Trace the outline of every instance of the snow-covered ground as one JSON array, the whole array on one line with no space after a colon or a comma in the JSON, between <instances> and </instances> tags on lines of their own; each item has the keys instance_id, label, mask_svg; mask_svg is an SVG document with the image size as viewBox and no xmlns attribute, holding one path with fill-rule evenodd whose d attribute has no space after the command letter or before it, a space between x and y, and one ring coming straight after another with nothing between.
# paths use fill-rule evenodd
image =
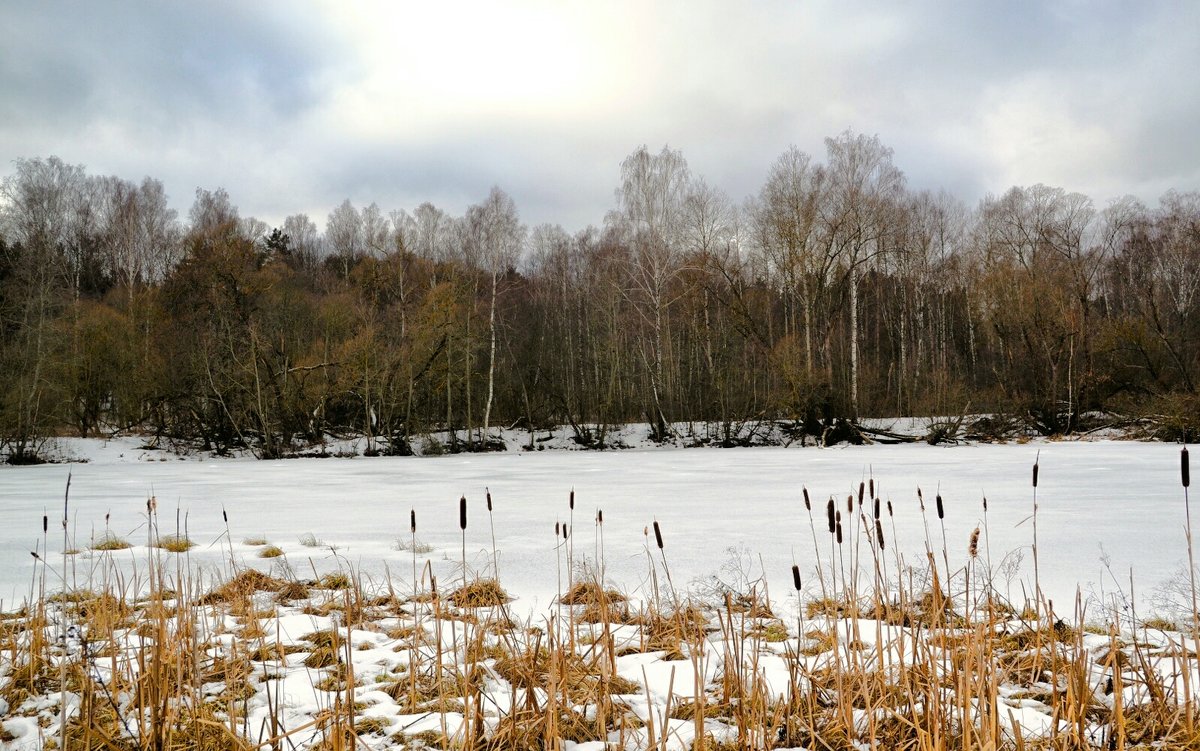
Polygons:
<instances>
[{"instance_id":1,"label":"snow-covered ground","mask_svg":"<svg viewBox=\"0 0 1200 751\"><path fill-rule=\"evenodd\" d=\"M88 463L0 468L0 609L11 609L29 594L37 550L59 568L64 487L71 472L69 523L71 546L86 551L70 558L68 579L86 586L89 541L109 528L135 545L117 557L145 555L147 497L156 496L161 531L174 531L176 516L199 545L188 554L194 563L218 568L231 554L264 571L288 565L300 578L347 563L376 578L411 579L412 554L396 549L396 540L409 538L409 509L416 509L419 541L434 547L424 556L443 580L451 580L462 551L457 499L468 497L467 565L481 571L491 563L492 539L484 497L491 488L501 582L523 609L549 606L558 588L559 554L554 525L572 521L567 497L574 488L574 558L594 557L598 544L596 510L603 509L604 560L609 581L635 596L646 580L646 530L656 519L662 527L666 558L676 585L716 576L729 582L764 575L777 601L791 588L790 566L798 562L813 595L817 556L800 488L809 488L820 551L829 555L823 502L834 495L842 505L862 480L874 477L880 498L893 504L896 540L885 517L889 551L899 550L913 566L925 561L926 531L916 492L923 488L930 544L941 563L943 543L933 497L944 498L946 547L952 572L965 563L970 532L984 521L983 496L990 501L980 555L991 554L997 588L1019 603L1032 582L1031 467L1040 454L1038 541L1042 588L1068 617L1078 586L1085 598L1129 589L1131 573L1143 612L1148 609L1156 589L1185 575L1187 556L1178 445L1100 441L933 447L922 444L853 447L527 452L429 457L296 459L271 462L242 459L180 458L143 449L133 440L64 442L63 451ZM251 538L263 538L284 550L282 559L259 559ZM43 548L42 514L50 515L49 543ZM305 547L299 540L311 534L325 547Z\"/></svg>"}]
</instances>

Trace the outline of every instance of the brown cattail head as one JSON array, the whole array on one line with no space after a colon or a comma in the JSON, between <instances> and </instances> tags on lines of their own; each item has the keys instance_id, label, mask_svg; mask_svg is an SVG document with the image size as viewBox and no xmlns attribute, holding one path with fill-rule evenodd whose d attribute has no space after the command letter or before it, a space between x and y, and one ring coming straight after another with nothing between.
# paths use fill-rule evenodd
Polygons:
<instances>
[{"instance_id":1,"label":"brown cattail head","mask_svg":"<svg viewBox=\"0 0 1200 751\"><path fill-rule=\"evenodd\" d=\"M410 529L411 533L415 534L416 530L416 521L415 508L410 511Z\"/></svg>"},{"instance_id":2,"label":"brown cattail head","mask_svg":"<svg viewBox=\"0 0 1200 751\"><path fill-rule=\"evenodd\" d=\"M854 498L853 494L849 494L847 498L847 504L846 506L848 514L852 514L854 509Z\"/></svg>"},{"instance_id":3,"label":"brown cattail head","mask_svg":"<svg viewBox=\"0 0 1200 751\"><path fill-rule=\"evenodd\" d=\"M598 509L597 514L597 521L601 526L604 522L603 512L602 509Z\"/></svg>"},{"instance_id":4,"label":"brown cattail head","mask_svg":"<svg viewBox=\"0 0 1200 751\"><path fill-rule=\"evenodd\" d=\"M492 498L490 493L490 489L485 487L486 501L486 507L488 512L491 513L493 510Z\"/></svg>"},{"instance_id":5,"label":"brown cattail head","mask_svg":"<svg viewBox=\"0 0 1200 751\"><path fill-rule=\"evenodd\" d=\"M794 588L798 593L802 588L801 579L798 564L792 564L792 573Z\"/></svg>"},{"instance_id":6,"label":"brown cattail head","mask_svg":"<svg viewBox=\"0 0 1200 751\"><path fill-rule=\"evenodd\" d=\"M572 488L569 495L569 509L573 511L575 504L575 492Z\"/></svg>"},{"instance_id":7,"label":"brown cattail head","mask_svg":"<svg viewBox=\"0 0 1200 751\"><path fill-rule=\"evenodd\" d=\"M1190 485L1190 476L1188 451L1186 447L1184 447L1181 452L1181 478L1183 487L1188 488Z\"/></svg>"},{"instance_id":8,"label":"brown cattail head","mask_svg":"<svg viewBox=\"0 0 1200 751\"><path fill-rule=\"evenodd\" d=\"M228 518L226 510L223 505L222 507L222 512L223 520L225 524L228 524Z\"/></svg>"},{"instance_id":9,"label":"brown cattail head","mask_svg":"<svg viewBox=\"0 0 1200 751\"><path fill-rule=\"evenodd\" d=\"M827 514L828 530L830 534L834 534L835 530L835 505L832 496L827 503Z\"/></svg>"},{"instance_id":10,"label":"brown cattail head","mask_svg":"<svg viewBox=\"0 0 1200 751\"><path fill-rule=\"evenodd\" d=\"M109 524L110 516L110 512L106 512L105 517L105 522L106 528Z\"/></svg>"},{"instance_id":11,"label":"brown cattail head","mask_svg":"<svg viewBox=\"0 0 1200 751\"><path fill-rule=\"evenodd\" d=\"M988 502L986 496L984 496L982 500L982 502L983 510L985 514L988 510Z\"/></svg>"},{"instance_id":12,"label":"brown cattail head","mask_svg":"<svg viewBox=\"0 0 1200 751\"><path fill-rule=\"evenodd\" d=\"M811 503L809 493L806 487L802 488L804 502L806 510L811 511Z\"/></svg>"},{"instance_id":13,"label":"brown cattail head","mask_svg":"<svg viewBox=\"0 0 1200 751\"><path fill-rule=\"evenodd\" d=\"M431 592L434 597L438 596L437 595L437 580L436 575L431 574L430 578L431 586Z\"/></svg>"},{"instance_id":14,"label":"brown cattail head","mask_svg":"<svg viewBox=\"0 0 1200 751\"><path fill-rule=\"evenodd\" d=\"M561 523L558 521L556 521L555 530L555 536L556 538L560 535L561 531Z\"/></svg>"},{"instance_id":15,"label":"brown cattail head","mask_svg":"<svg viewBox=\"0 0 1200 751\"><path fill-rule=\"evenodd\" d=\"M938 519L944 519L944 510L942 497L941 497L940 493L936 495L936 507Z\"/></svg>"},{"instance_id":16,"label":"brown cattail head","mask_svg":"<svg viewBox=\"0 0 1200 751\"><path fill-rule=\"evenodd\" d=\"M869 479L868 489L870 496L874 497L875 493L875 485L873 477Z\"/></svg>"},{"instance_id":17,"label":"brown cattail head","mask_svg":"<svg viewBox=\"0 0 1200 751\"><path fill-rule=\"evenodd\" d=\"M976 527L971 534L968 551L970 558L976 558L978 554L978 545L980 532L980 528Z\"/></svg>"},{"instance_id":18,"label":"brown cattail head","mask_svg":"<svg viewBox=\"0 0 1200 751\"><path fill-rule=\"evenodd\" d=\"M567 540L569 536L569 524L564 523L562 526L562 536L564 540Z\"/></svg>"},{"instance_id":19,"label":"brown cattail head","mask_svg":"<svg viewBox=\"0 0 1200 751\"><path fill-rule=\"evenodd\" d=\"M43 518L43 530L44 534L48 533L48 515L44 513Z\"/></svg>"},{"instance_id":20,"label":"brown cattail head","mask_svg":"<svg viewBox=\"0 0 1200 751\"><path fill-rule=\"evenodd\" d=\"M874 518L877 520L881 517L881 500L877 496L874 500Z\"/></svg>"},{"instance_id":21,"label":"brown cattail head","mask_svg":"<svg viewBox=\"0 0 1200 751\"><path fill-rule=\"evenodd\" d=\"M1036 459L1032 469L1032 485L1035 489L1038 487L1039 467L1039 463Z\"/></svg>"},{"instance_id":22,"label":"brown cattail head","mask_svg":"<svg viewBox=\"0 0 1200 751\"><path fill-rule=\"evenodd\" d=\"M891 501L889 500L886 505L889 517L893 517L893 506Z\"/></svg>"},{"instance_id":23,"label":"brown cattail head","mask_svg":"<svg viewBox=\"0 0 1200 751\"><path fill-rule=\"evenodd\" d=\"M861 480L858 489L857 498L859 507L861 507L863 500L865 489L865 484Z\"/></svg>"},{"instance_id":24,"label":"brown cattail head","mask_svg":"<svg viewBox=\"0 0 1200 751\"><path fill-rule=\"evenodd\" d=\"M653 528L657 546L660 550L664 548L663 540L659 523L655 520L653 523Z\"/></svg>"},{"instance_id":25,"label":"brown cattail head","mask_svg":"<svg viewBox=\"0 0 1200 751\"><path fill-rule=\"evenodd\" d=\"M465 531L467 524L467 505L465 495L460 498L459 509L459 515L460 529Z\"/></svg>"},{"instance_id":26,"label":"brown cattail head","mask_svg":"<svg viewBox=\"0 0 1200 751\"><path fill-rule=\"evenodd\" d=\"M878 545L881 551L885 549L885 540L882 525L880 519L876 517L875 522L875 529Z\"/></svg>"},{"instance_id":27,"label":"brown cattail head","mask_svg":"<svg viewBox=\"0 0 1200 751\"><path fill-rule=\"evenodd\" d=\"M843 528L840 517L837 522L836 529L836 541L839 545L843 543Z\"/></svg>"},{"instance_id":28,"label":"brown cattail head","mask_svg":"<svg viewBox=\"0 0 1200 751\"><path fill-rule=\"evenodd\" d=\"M919 502L920 511L923 513L926 511L924 503L922 490L919 486L917 489L917 494Z\"/></svg>"}]
</instances>

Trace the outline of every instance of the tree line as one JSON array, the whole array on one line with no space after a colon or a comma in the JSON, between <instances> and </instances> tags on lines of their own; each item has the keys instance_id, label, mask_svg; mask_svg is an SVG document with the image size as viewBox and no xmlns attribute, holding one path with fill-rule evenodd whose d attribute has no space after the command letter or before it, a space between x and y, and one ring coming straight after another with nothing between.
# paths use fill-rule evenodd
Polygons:
<instances>
[{"instance_id":1,"label":"tree line","mask_svg":"<svg viewBox=\"0 0 1200 751\"><path fill-rule=\"evenodd\" d=\"M47 435L137 432L218 452L241 448L277 458L337 435L364 435L368 452L406 454L436 431L450 451L495 449L498 427L568 427L581 445L604 446L610 426L646 422L656 440L677 438L683 423L693 439L745 442L748 426L781 425L796 435L851 435L858 416L990 414L992 430L1034 430L1049 436L1088 429L1096 412L1146 421L1163 437L1195 437L1200 333L1200 194L1167 192L1153 208L1127 197L1099 209L1087 196L1043 185L1013 188L970 207L946 193L912 190L880 139L848 131L826 140L821 158L791 147L772 164L759 191L739 205L691 171L679 151L638 148L618 166L614 206L599 224L571 234L558 225L524 226L513 199L498 187L457 217L427 202L409 211L341 203L320 227L301 213L275 227L241 215L225 190L198 190L186 219L170 208L162 182L94 175L54 157L18 160L0 185L0 442L10 461L35 461Z\"/></svg>"}]
</instances>

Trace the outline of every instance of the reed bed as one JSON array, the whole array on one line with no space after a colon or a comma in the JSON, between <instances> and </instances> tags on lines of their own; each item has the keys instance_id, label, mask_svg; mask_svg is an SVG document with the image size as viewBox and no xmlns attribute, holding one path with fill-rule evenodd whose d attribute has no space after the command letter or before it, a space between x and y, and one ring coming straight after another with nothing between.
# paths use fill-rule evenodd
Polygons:
<instances>
[{"instance_id":1,"label":"reed bed","mask_svg":"<svg viewBox=\"0 0 1200 751\"><path fill-rule=\"evenodd\" d=\"M702 586L672 580L670 529L649 518L643 535L647 585L634 592L604 578L603 511L592 515L593 543L575 548L575 493L545 542L559 551L556 604L541 613L519 613L502 584L490 491L486 497L487 525L459 500L461 538L442 553L462 560L451 581L439 582L420 554L415 510L403 549L412 553L412 573L369 582L348 562L334 573L304 579L286 566L265 575L229 548L227 562L217 573L191 565L188 545L164 546L162 540L188 540L185 519L160 536L157 503L147 502L145 551L133 573L114 558L126 550L92 543L86 567L34 551L38 565L28 601L0 617L0 741L12 748L125 749L568 749L574 742L595 749L899 749L920 750L1198 749L1195 581L1188 579L1194 618L1175 623L1135 611L1131 598L1088 613L1080 597L1066 610L1042 598L1037 566L1025 600L1014 603L1001 594L989 544L986 498L981 500L984 521L964 540L946 538L944 498L915 491L927 534L923 550L897 550L892 502L882 499L873 478L819 502L804 488L780 515L780 524L792 524L805 561L791 566L791 592L769 592L762 578ZM484 528L492 546L484 571L471 570L465 552L469 521ZM1183 522L1192 556L1187 452L1181 458ZM1038 467L1034 463L1030 495L1036 536ZM63 551L75 549L63 522Z\"/></svg>"}]
</instances>

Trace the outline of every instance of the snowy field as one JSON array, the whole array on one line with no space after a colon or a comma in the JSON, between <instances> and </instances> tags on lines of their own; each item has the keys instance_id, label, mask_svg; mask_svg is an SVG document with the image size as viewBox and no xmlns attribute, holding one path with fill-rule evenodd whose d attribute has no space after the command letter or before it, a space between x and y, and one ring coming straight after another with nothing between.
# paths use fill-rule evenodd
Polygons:
<instances>
[{"instance_id":1,"label":"snowy field","mask_svg":"<svg viewBox=\"0 0 1200 751\"><path fill-rule=\"evenodd\" d=\"M0 468L0 609L9 610L28 597L35 563L29 551L39 550L60 567L62 498L68 472L72 473L69 519L71 546L85 551L70 558L69 579L85 586L92 559L86 549L105 526L135 545L117 557L145 555L147 497L157 497L160 531L174 532L176 512L197 546L188 554L195 565L217 568L232 554L246 564L269 572L285 565L302 578L348 563L378 581L388 572L401 583L411 580L412 554L395 549L397 539L409 539L409 509L416 509L419 541L434 547L419 560L429 560L442 581L454 581L462 553L457 500L465 494L470 508L465 550L470 568L483 572L491 563L492 538L484 502L486 486L492 491L501 583L529 613L549 606L559 586L560 555L554 525L571 521L567 495L576 490L574 558L594 557L597 545L596 509L603 509L604 558L609 582L636 597L646 584L646 527L659 520L672 577L679 587L716 576L730 583L763 575L780 604L791 590L791 563L810 573L818 560L800 488L809 488L821 554L829 555L823 503L832 495L844 502L860 481L873 476L883 502L892 501L898 548L910 565L923 563L926 535L916 491L923 488L930 543L941 563L943 543L933 499L938 491L944 498L946 547L952 572L965 562L970 532L984 521L982 497L990 503L980 555L991 554L997 589L1019 603L1032 581L1031 468L1040 451L1038 539L1042 585L1058 611L1069 617L1077 586L1085 599L1111 601L1117 586L1128 594L1131 571L1142 614L1151 607L1157 589L1186 572L1185 511L1177 445L1103 441L933 447L922 444L862 447L520 452L432 457L302 459L267 462L245 459L182 459L140 449L131 441L73 443L70 450L88 463ZM284 557L264 561L244 539L262 538L284 549ZM42 514L50 515L49 543L43 550ZM306 547L299 541L311 534L325 547ZM807 574L808 596L816 596L815 577ZM228 512L230 534L226 538L222 507Z\"/></svg>"}]
</instances>

